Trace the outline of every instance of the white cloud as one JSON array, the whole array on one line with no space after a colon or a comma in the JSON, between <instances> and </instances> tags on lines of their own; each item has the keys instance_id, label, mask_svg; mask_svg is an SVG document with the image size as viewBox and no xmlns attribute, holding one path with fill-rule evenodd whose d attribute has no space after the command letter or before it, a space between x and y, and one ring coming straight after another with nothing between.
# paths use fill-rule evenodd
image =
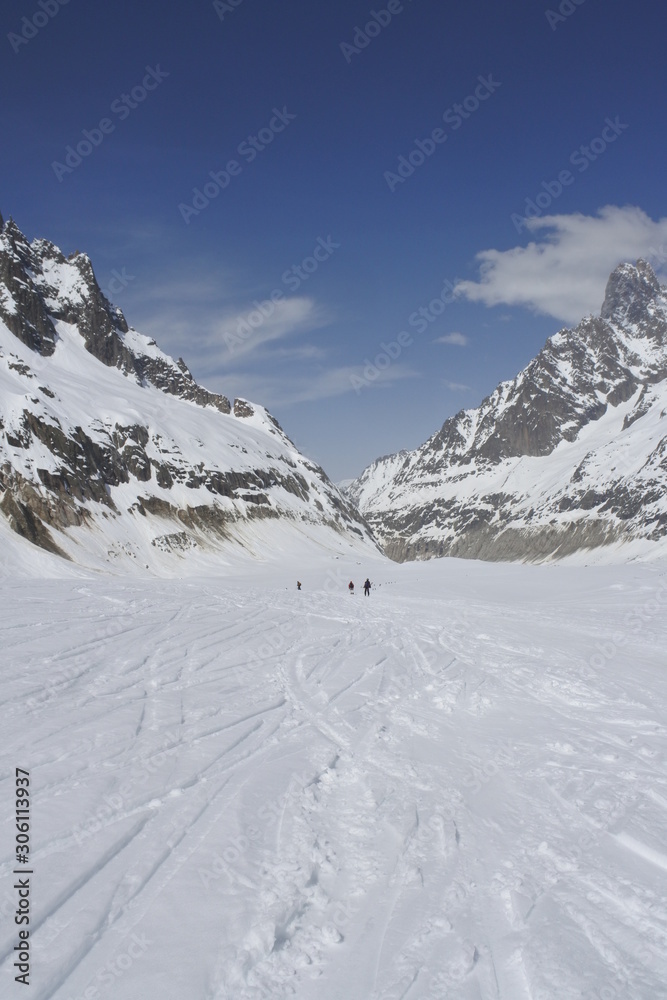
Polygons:
<instances>
[{"instance_id":1,"label":"white cloud","mask_svg":"<svg viewBox=\"0 0 667 1000\"><path fill-rule=\"evenodd\" d=\"M446 380L443 380L444 385L451 391L467 391L471 389L471 387L467 385Z\"/></svg>"},{"instance_id":2,"label":"white cloud","mask_svg":"<svg viewBox=\"0 0 667 1000\"><path fill-rule=\"evenodd\" d=\"M216 329L206 339L212 347L217 342L226 349L234 360L256 352L266 344L327 325L329 318L324 310L317 305L310 297L293 297L273 302L268 299L258 303L256 307L239 314L232 315L220 321Z\"/></svg>"},{"instance_id":3,"label":"white cloud","mask_svg":"<svg viewBox=\"0 0 667 1000\"><path fill-rule=\"evenodd\" d=\"M247 363L252 355L252 363L276 359L311 360L322 356L322 346L309 343L278 345L291 337L319 330L330 322L329 312L310 298L296 296L273 303L263 297L258 300L263 312L252 307L241 312L225 310L219 285L216 292L213 281L203 278L193 283L175 281L174 286L161 288L145 298L143 305L144 314L136 324L140 332L155 338L161 348L174 356L183 355L190 368L202 379L221 368L229 372L231 366Z\"/></svg>"},{"instance_id":4,"label":"white cloud","mask_svg":"<svg viewBox=\"0 0 667 1000\"><path fill-rule=\"evenodd\" d=\"M539 240L507 251L485 250L476 255L480 265L480 281L460 281L456 287L457 294L486 305L520 305L568 323L577 323L584 315L599 313L609 273L620 263L644 257L660 272L667 261L667 218L654 221L638 207L605 206L594 217L581 214L546 216L525 221L530 232L541 233Z\"/></svg>"},{"instance_id":5,"label":"white cloud","mask_svg":"<svg viewBox=\"0 0 667 1000\"><path fill-rule=\"evenodd\" d=\"M435 339L432 343L440 344L444 344L460 346L467 346L468 342L468 338L463 334L457 331L455 331Z\"/></svg>"},{"instance_id":6,"label":"white cloud","mask_svg":"<svg viewBox=\"0 0 667 1000\"><path fill-rule=\"evenodd\" d=\"M307 343L305 344L296 344L292 346L276 347L272 350L272 359L288 360L293 362L300 361L324 361L328 355L328 350L324 347L314 344Z\"/></svg>"},{"instance_id":7,"label":"white cloud","mask_svg":"<svg viewBox=\"0 0 667 1000\"><path fill-rule=\"evenodd\" d=\"M370 389L390 389L396 382L409 378L419 377L417 372L404 365L398 363L378 373L375 379L366 379L363 366L336 366L328 368L319 368L313 371L293 370L289 373L274 377L256 373L240 371L225 375L218 389L231 395L240 394L235 392L236 383L242 386L245 398L259 400L270 409L344 395L352 392L363 393Z\"/></svg>"},{"instance_id":8,"label":"white cloud","mask_svg":"<svg viewBox=\"0 0 667 1000\"><path fill-rule=\"evenodd\" d=\"M136 289L141 301L153 304L161 305L167 303L171 306L175 304L183 310L191 309L196 306L209 305L218 309L225 297L230 295L229 287L231 283L223 273L196 273L193 269L192 273L181 273L165 278L161 277L149 284L145 284L138 281ZM133 285L130 290L136 291Z\"/></svg>"}]
</instances>

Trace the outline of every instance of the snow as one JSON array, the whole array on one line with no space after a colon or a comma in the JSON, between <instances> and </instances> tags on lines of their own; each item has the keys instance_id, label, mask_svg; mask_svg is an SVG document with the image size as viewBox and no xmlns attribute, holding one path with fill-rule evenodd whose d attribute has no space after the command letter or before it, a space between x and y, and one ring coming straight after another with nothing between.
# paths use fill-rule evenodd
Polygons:
<instances>
[{"instance_id":1,"label":"snow","mask_svg":"<svg viewBox=\"0 0 667 1000\"><path fill-rule=\"evenodd\" d=\"M356 548L353 526L343 520L335 506L333 490L287 437L276 428L265 408L253 404L253 414L242 418L171 395L151 385L142 386L116 368L103 365L87 351L75 325L56 320L58 339L53 355L45 358L26 347L0 321L0 395L5 429L22 442L26 410L47 424L59 426L71 438L79 426L102 447L109 447L119 427L145 426L150 436L145 449L149 459L159 464L168 461L175 480L171 487L159 487L154 473L148 483L131 475L128 482L108 488L114 511L92 501L86 505L89 527L51 531L59 547L72 559L91 570L132 572L132 561L167 577L182 572L177 555L165 553L163 537L184 530L180 521L144 517L135 510L148 495L182 510L200 505L230 512L229 536L238 542L251 537L254 531L244 521L256 513L252 504L212 494L205 484L189 485L192 469L265 475L275 483L262 489L273 512L292 523L294 547L304 535L338 552L341 536L347 535L347 547ZM33 436L29 447L10 445L5 434L0 442L0 465L4 457L27 481L40 483L34 470L68 471L63 459ZM189 560L189 573L212 573L226 558L212 537L189 531L189 543L201 548L202 559ZM174 365L173 361L142 335L132 330L125 336L131 348ZM284 489L279 482L298 474L311 486L311 496L305 499ZM375 545L367 535L364 547L374 551ZM269 546L273 535L258 533ZM0 552L0 572L5 561Z\"/></svg>"},{"instance_id":2,"label":"snow","mask_svg":"<svg viewBox=\"0 0 667 1000\"><path fill-rule=\"evenodd\" d=\"M94 359L75 326L57 320L55 352L46 358L25 347L0 322L0 394L3 399L4 459L29 482L63 463L35 438L25 447L25 411L72 434L80 426L103 447L137 423L148 428L148 459L169 462L176 481L170 489L135 479L108 488L114 509L89 501L86 525L52 533L71 560L59 558L21 538L0 517L0 567L4 804L0 819L0 990L14 996L16 925L14 768L31 770L31 995L33 999L299 1000L653 1000L667 997L667 740L666 640L667 572L665 548L643 539L576 554L559 566L488 565L452 560L396 565L386 560L353 524L337 522L336 494L258 405L244 418L166 394ZM428 470L419 481L419 450L377 461L356 492L383 496L389 506L507 488L546 518L551 498L581 465L587 487L605 480L610 469L648 487L661 469L667 399L663 383L607 412L545 458L510 459L493 468L456 467L451 482ZM93 268L83 254L68 262L50 243L32 243L39 266L27 274L52 308L83 307L90 294ZM190 469L269 473L262 488L277 519L252 518L252 504L185 485ZM213 502L231 518L220 543L173 517L141 516L146 494L182 509ZM490 415L505 413L524 372L460 418L461 451L492 430ZM612 328L637 374L655 360L637 328ZM130 328L125 347L175 368L154 342ZM308 500L277 485L292 474L313 488ZM557 384L576 372L567 358L556 366ZM369 599L359 592L366 574L375 583ZM584 565L604 557L616 565ZM18 308L7 292L4 310Z\"/></svg>"},{"instance_id":3,"label":"snow","mask_svg":"<svg viewBox=\"0 0 667 1000\"><path fill-rule=\"evenodd\" d=\"M158 997L168 1000L445 1000L574 1000L580 998L651 1000L667 997L667 675L667 561L599 567L497 565L454 560L396 565L362 550L332 553L307 537L295 552L286 528L271 559L260 536L261 563L233 556L209 578L155 579L83 575L83 570L31 547L17 551L2 590L4 808L0 830L0 991L14 996L13 768L30 768L33 794L32 1000ZM370 598L346 592L350 577L359 585L368 573L374 585ZM39 579L57 564L64 579Z\"/></svg>"},{"instance_id":4,"label":"snow","mask_svg":"<svg viewBox=\"0 0 667 1000\"><path fill-rule=\"evenodd\" d=\"M127 332L123 334L123 341L125 346L137 356L146 356L151 358L169 362L174 365L173 359L169 358L158 346L154 340L130 327Z\"/></svg>"},{"instance_id":5,"label":"snow","mask_svg":"<svg viewBox=\"0 0 667 1000\"><path fill-rule=\"evenodd\" d=\"M409 455L410 477L402 477L393 456L369 467L348 491L366 516L377 512L428 508L439 501L473 502L477 507L483 506L481 498L497 494L512 494L515 523L521 525L528 510L536 513L535 523L567 524L581 517L580 509L560 510L558 500L573 493L572 476L580 468L581 479L576 487L583 493L587 489L604 492L611 480L626 482L630 487L642 484L647 494L656 492L654 478L662 476L661 466L667 422L667 380L647 389L643 412L626 427L626 418L634 417L643 386L625 402L608 408L600 418L583 426L573 441L562 440L548 456L524 456L505 459L493 465L472 460L466 465L453 465L445 469L420 469L420 456L428 444ZM434 523L422 526L418 532L421 539L436 539L453 535L455 528ZM645 506L646 519L663 511L664 501L658 492L658 499ZM618 554L609 546L605 546L607 559L618 562ZM664 554L667 545L664 540L651 543ZM382 525L375 525L379 534L383 534Z\"/></svg>"},{"instance_id":6,"label":"snow","mask_svg":"<svg viewBox=\"0 0 667 1000\"><path fill-rule=\"evenodd\" d=\"M627 264L612 275L607 292L615 302L625 282L623 308L617 305L608 319L585 318L575 329L563 329L547 340L545 347L512 381L503 382L474 409L459 412L420 447L411 452L376 460L346 489L383 543L394 545L394 554L406 545L426 556L445 549L461 534L473 553L492 552L492 542L480 542L482 514L496 512L488 534L508 543L497 548L530 557L546 558L544 545L537 544L531 553L531 537L554 538L553 551L559 553L568 528L575 523L583 536L595 521L589 540L607 550L605 555L615 562L619 554L607 543L614 537L627 539L629 548L621 558L631 558L640 537L649 538L664 557L667 542L662 531L665 515L665 453L667 449L667 295L657 293L658 284L649 266L639 261L636 267ZM493 439L501 431L501 453L522 456L494 460ZM633 379L636 390L631 398L623 401ZM503 426L510 410L515 427ZM538 396L541 401L535 412L530 412ZM592 420L591 404L599 404Z\"/></svg>"},{"instance_id":7,"label":"snow","mask_svg":"<svg viewBox=\"0 0 667 1000\"><path fill-rule=\"evenodd\" d=\"M89 297L90 293L85 280L79 268L69 261L61 261L42 255L40 262L42 272L40 276L32 275L33 279L44 295L47 308L57 309L64 302L70 303L74 307L83 305Z\"/></svg>"},{"instance_id":8,"label":"snow","mask_svg":"<svg viewBox=\"0 0 667 1000\"><path fill-rule=\"evenodd\" d=\"M16 303L9 289L3 284L0 288L0 305L4 311L16 315L18 311Z\"/></svg>"}]
</instances>

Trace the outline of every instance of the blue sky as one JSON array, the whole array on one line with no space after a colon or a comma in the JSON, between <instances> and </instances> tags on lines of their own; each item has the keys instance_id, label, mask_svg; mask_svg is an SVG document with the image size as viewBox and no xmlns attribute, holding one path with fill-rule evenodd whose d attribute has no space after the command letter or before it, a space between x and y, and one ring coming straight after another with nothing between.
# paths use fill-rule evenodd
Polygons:
<instances>
[{"instance_id":1,"label":"blue sky","mask_svg":"<svg viewBox=\"0 0 667 1000\"><path fill-rule=\"evenodd\" d=\"M336 0L238 0L167 5L158 2L86 4L81 0L4 0L0 75L3 122L0 209L27 233L90 254L100 283L134 325L174 356L183 356L197 378L212 389L267 404L299 447L337 479L354 476L379 455L419 445L458 409L476 405L502 379L514 376L557 329L599 309L608 272L620 261L647 255L665 279L667 255L664 43L667 11L654 1L602 0L449 4L439 0Z\"/></svg>"}]
</instances>

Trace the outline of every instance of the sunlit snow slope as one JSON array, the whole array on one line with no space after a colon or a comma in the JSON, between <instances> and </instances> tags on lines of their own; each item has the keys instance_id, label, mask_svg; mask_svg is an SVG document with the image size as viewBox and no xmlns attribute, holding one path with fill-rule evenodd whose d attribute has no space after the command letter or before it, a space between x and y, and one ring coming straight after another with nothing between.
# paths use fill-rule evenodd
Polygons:
<instances>
[{"instance_id":1,"label":"sunlit snow slope","mask_svg":"<svg viewBox=\"0 0 667 1000\"><path fill-rule=\"evenodd\" d=\"M397 565L305 558L297 568L305 589L294 590L295 565L207 582L34 581L3 586L3 753L0 835L0 992L7 998L25 989L14 984L13 768L31 771L33 843L32 1000L145 1000L451 1000L658 1000L667 996L667 577L664 563L605 568L491 566L453 560ZM368 572L375 583L370 598L346 593L350 575L360 584Z\"/></svg>"},{"instance_id":2,"label":"sunlit snow slope","mask_svg":"<svg viewBox=\"0 0 667 1000\"><path fill-rule=\"evenodd\" d=\"M302 455L265 408L237 398L234 404L196 384L183 361L170 359L154 342L128 326L122 313L108 302L100 290L89 259L80 252L67 258L47 240L28 242L12 220L0 229L0 524L31 543L85 566L126 571L133 566L163 574L209 571L240 545L252 552L270 549L275 526L292 528L295 545L304 536L331 549L375 548L366 524L317 466Z\"/></svg>"},{"instance_id":3,"label":"sunlit snow slope","mask_svg":"<svg viewBox=\"0 0 667 1000\"><path fill-rule=\"evenodd\" d=\"M476 408L453 415L421 448L377 460L347 489L390 555L399 560L451 555L490 559L541 560L594 549L618 559L618 543L645 542L644 549L666 552L667 540L667 289L660 286L649 264L643 261L620 265L610 276L600 317L587 317L575 328L562 330L551 338L532 362L511 381L504 382Z\"/></svg>"}]
</instances>

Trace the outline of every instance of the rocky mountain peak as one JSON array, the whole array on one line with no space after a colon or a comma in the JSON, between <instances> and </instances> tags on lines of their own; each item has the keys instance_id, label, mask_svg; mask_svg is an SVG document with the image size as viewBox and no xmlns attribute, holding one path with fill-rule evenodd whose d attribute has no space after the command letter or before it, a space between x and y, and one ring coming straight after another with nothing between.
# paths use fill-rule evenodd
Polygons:
<instances>
[{"instance_id":1,"label":"rocky mountain peak","mask_svg":"<svg viewBox=\"0 0 667 1000\"><path fill-rule=\"evenodd\" d=\"M0 229L0 319L18 339L32 350L45 356L51 355L55 349L56 333L53 321L49 315L42 297L31 277L34 261L30 245L11 217Z\"/></svg>"},{"instance_id":2,"label":"rocky mountain peak","mask_svg":"<svg viewBox=\"0 0 667 1000\"><path fill-rule=\"evenodd\" d=\"M56 325L60 321L76 328L90 354L108 367L116 367L140 384L151 383L166 393L184 398L205 406L212 406L224 413L230 413L229 399L198 386L184 363L178 364L131 331L121 310L110 303L100 288L89 255L78 251L67 258L57 246L45 239L28 241L11 217L0 232L0 319L23 344L42 356L52 356L58 340Z\"/></svg>"},{"instance_id":3,"label":"rocky mountain peak","mask_svg":"<svg viewBox=\"0 0 667 1000\"><path fill-rule=\"evenodd\" d=\"M271 522L279 520L299 538L304 531L329 539L332 545L375 545L361 516L335 489L321 469L303 457L265 408L240 398L234 402L197 384L183 359L173 360L152 340L131 327L101 291L89 256L78 251L68 256L47 239L28 240L11 219L0 227L0 536L7 528L48 551L75 559L95 559L106 550L103 562L140 560L145 569L155 560L179 560L198 549L202 558L234 540L246 545L245 526L254 545L261 529L271 538Z\"/></svg>"},{"instance_id":4,"label":"rocky mountain peak","mask_svg":"<svg viewBox=\"0 0 667 1000\"><path fill-rule=\"evenodd\" d=\"M627 263L620 264L611 274L606 285L605 296L600 315L602 319L621 324L635 324L641 321L646 315L647 308L651 302L661 295L662 290L654 271L647 261L639 258L634 265Z\"/></svg>"},{"instance_id":5,"label":"rocky mountain peak","mask_svg":"<svg viewBox=\"0 0 667 1000\"><path fill-rule=\"evenodd\" d=\"M449 417L437 433L403 459L395 455L371 464L346 491L372 525L388 554L399 559L454 555L489 558L544 558L628 539L663 540L667 538L667 291L661 287L651 266L642 259L618 266L609 278L600 317L587 316L575 327L558 332L516 378L500 384L478 407Z\"/></svg>"},{"instance_id":6,"label":"rocky mountain peak","mask_svg":"<svg viewBox=\"0 0 667 1000\"><path fill-rule=\"evenodd\" d=\"M30 243L24 235L11 217L3 224L0 230L0 250L10 255L16 263L25 266L29 266L32 258Z\"/></svg>"}]
</instances>

